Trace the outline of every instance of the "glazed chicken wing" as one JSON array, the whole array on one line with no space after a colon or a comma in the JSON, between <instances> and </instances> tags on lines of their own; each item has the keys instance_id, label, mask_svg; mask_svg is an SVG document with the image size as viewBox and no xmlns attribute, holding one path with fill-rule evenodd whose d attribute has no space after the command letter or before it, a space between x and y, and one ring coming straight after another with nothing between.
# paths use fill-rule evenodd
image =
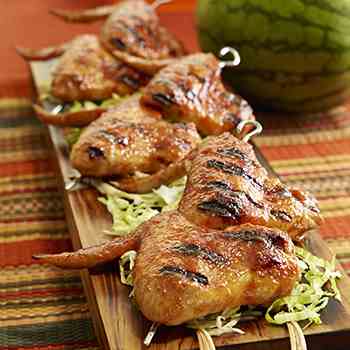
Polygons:
<instances>
[{"instance_id":1,"label":"glazed chicken wing","mask_svg":"<svg viewBox=\"0 0 350 350\"><path fill-rule=\"evenodd\" d=\"M139 227L132 237L120 238L109 244L76 252L58 255L40 256L42 260L63 267L73 267L77 268L90 267L118 257L129 249L137 249L138 253L133 273L135 298L139 309L149 320L168 325L177 325L204 316L242 305L268 305L275 299L289 294L299 276L297 260L294 255L293 245L288 235L278 230L248 224L235 227L230 227L223 231L218 231L197 226L191 223L177 211L158 215ZM92 254L95 259L91 259Z\"/></svg>"},{"instance_id":2,"label":"glazed chicken wing","mask_svg":"<svg viewBox=\"0 0 350 350\"><path fill-rule=\"evenodd\" d=\"M149 106L158 110L167 118L178 121L190 122L194 122L200 132L204 135L218 135L225 131L233 131L239 122L243 120L255 120L252 110L248 103L239 96L226 90L221 80L221 69L219 61L211 54L198 53L183 58L159 71L145 88L141 101L145 105Z\"/></svg>"},{"instance_id":3,"label":"glazed chicken wing","mask_svg":"<svg viewBox=\"0 0 350 350\"><path fill-rule=\"evenodd\" d=\"M54 14L71 21L83 21L92 20L105 17L110 14L102 28L100 38L101 42L115 57L132 66L142 71L152 74L171 62L176 58L185 54L185 50L180 42L166 29L161 24L153 6L149 5L144 0L124 0L114 6L104 6L99 8L88 10L84 10L80 13L68 11L55 10Z\"/></svg>"},{"instance_id":4,"label":"glazed chicken wing","mask_svg":"<svg viewBox=\"0 0 350 350\"><path fill-rule=\"evenodd\" d=\"M35 60L45 60L62 55L54 69L52 81L51 94L63 101L88 100L98 101L111 97L113 92L123 96L130 94L138 90L148 82L148 76L135 70L119 61L106 51L102 47L97 36L89 34L85 34L77 37L70 42L59 46L37 50L17 48L21 55L27 59Z\"/></svg>"},{"instance_id":5,"label":"glazed chicken wing","mask_svg":"<svg viewBox=\"0 0 350 350\"><path fill-rule=\"evenodd\" d=\"M145 74L138 71L128 66L115 58L102 48L96 35L86 35L77 36L72 42L56 47L46 48L41 50L19 49L20 54L26 58L31 60L35 59L40 60L49 59L53 57L62 55L59 59L52 73L52 79L50 91L51 95L62 101L62 109L59 113L53 112L57 106L56 102L49 100L42 100L39 105L34 106L38 116L44 123L66 126L83 126L98 118L106 109L105 107L98 107L91 109L83 109L76 111L65 111L65 108L71 106L73 101L100 101L106 99L111 98L114 93L121 96L132 94L138 90L149 81L149 77Z\"/></svg>"},{"instance_id":6,"label":"glazed chicken wing","mask_svg":"<svg viewBox=\"0 0 350 350\"><path fill-rule=\"evenodd\" d=\"M126 177L138 172L153 174L163 170L173 163L179 161L189 154L200 142L200 138L193 124L170 124L160 119L160 115L154 111L140 106L138 96L134 96L127 99L115 108L110 110L88 126L84 130L76 144L72 147L71 158L72 164L82 175L99 177L110 176L117 176Z\"/></svg>"},{"instance_id":7,"label":"glazed chicken wing","mask_svg":"<svg viewBox=\"0 0 350 350\"><path fill-rule=\"evenodd\" d=\"M85 100L102 100L111 97L113 92L122 96L131 94L139 89L147 83L148 77L117 60L102 48L97 37L93 35L83 35L74 40L69 49L64 53L55 69L53 73L52 90L52 94L64 101Z\"/></svg>"},{"instance_id":8,"label":"glazed chicken wing","mask_svg":"<svg viewBox=\"0 0 350 350\"><path fill-rule=\"evenodd\" d=\"M187 157L186 165L188 176L185 192L177 210L160 214L139 226L131 236L116 239L108 243L71 253L37 256L41 261L67 268L93 267L111 261L131 249L138 251L133 271L134 293L139 308L149 320L168 325L177 325L207 315L243 305L268 305L276 299L289 294L299 277L298 263L292 241L317 223L320 217L316 202L312 197L297 190L290 190L276 178L269 176L256 159L252 146L237 139L229 133L209 137Z\"/></svg>"},{"instance_id":9,"label":"glazed chicken wing","mask_svg":"<svg viewBox=\"0 0 350 350\"><path fill-rule=\"evenodd\" d=\"M223 229L229 226L247 223L280 229L289 233L292 238L296 239L305 232L315 227L320 220L320 215L315 199L310 195L297 190L288 189L278 178L270 176L264 168L260 165L250 144L239 140L227 132L217 137L210 137L192 154L187 171L189 175L184 195L180 203L179 209L188 220L202 226L217 229Z\"/></svg>"}]
</instances>

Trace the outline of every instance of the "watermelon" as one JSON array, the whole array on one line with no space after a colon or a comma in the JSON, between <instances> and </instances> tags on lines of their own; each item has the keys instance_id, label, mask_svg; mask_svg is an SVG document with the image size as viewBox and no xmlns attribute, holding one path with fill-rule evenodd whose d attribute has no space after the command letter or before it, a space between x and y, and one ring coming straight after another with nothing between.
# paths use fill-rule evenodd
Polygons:
<instances>
[{"instance_id":1,"label":"watermelon","mask_svg":"<svg viewBox=\"0 0 350 350\"><path fill-rule=\"evenodd\" d=\"M240 66L233 68L224 68L224 78L251 103L272 109L286 111L320 111L341 103L350 96L350 0L197 0L197 24L199 40L202 50L218 53L223 46L231 46L238 50L242 58Z\"/></svg>"}]
</instances>

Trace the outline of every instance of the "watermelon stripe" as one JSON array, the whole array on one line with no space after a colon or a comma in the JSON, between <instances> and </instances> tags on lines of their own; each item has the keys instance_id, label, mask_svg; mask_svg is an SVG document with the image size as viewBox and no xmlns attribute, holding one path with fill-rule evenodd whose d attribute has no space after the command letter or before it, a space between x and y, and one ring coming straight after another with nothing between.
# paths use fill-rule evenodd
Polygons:
<instances>
[{"instance_id":1,"label":"watermelon stripe","mask_svg":"<svg viewBox=\"0 0 350 350\"><path fill-rule=\"evenodd\" d=\"M335 13L344 16L349 16L350 14L350 6L348 2L331 1L331 2L327 0L303 0L304 3L310 6L311 5L319 8L326 11Z\"/></svg>"},{"instance_id":2,"label":"watermelon stripe","mask_svg":"<svg viewBox=\"0 0 350 350\"><path fill-rule=\"evenodd\" d=\"M334 31L346 34L350 27L349 13L342 11L338 11L334 9L330 10L325 10L320 6L314 5L306 6L304 1L296 0L289 3L285 2L282 7L280 2L266 2L259 0L250 0L245 2L240 1L236 4L233 2L225 2L226 11L230 14L236 14L241 11L247 15L250 16L258 14L263 16L269 20L269 22L293 22L293 25L297 24L302 27L311 26L326 31ZM339 24L335 26L330 25L335 21Z\"/></svg>"},{"instance_id":3,"label":"watermelon stripe","mask_svg":"<svg viewBox=\"0 0 350 350\"><path fill-rule=\"evenodd\" d=\"M350 15L350 7L341 8L345 0L337 1L337 5L329 4L332 0L322 1L308 0L278 1L242 0L238 1L224 1L220 2L200 1L198 9L198 20L199 36L203 49L218 52L222 46L235 47L241 54L242 64L233 70L225 70L224 75L237 91L253 104L265 106L275 110L300 111L312 111L326 109L342 102L350 96Z\"/></svg>"}]
</instances>

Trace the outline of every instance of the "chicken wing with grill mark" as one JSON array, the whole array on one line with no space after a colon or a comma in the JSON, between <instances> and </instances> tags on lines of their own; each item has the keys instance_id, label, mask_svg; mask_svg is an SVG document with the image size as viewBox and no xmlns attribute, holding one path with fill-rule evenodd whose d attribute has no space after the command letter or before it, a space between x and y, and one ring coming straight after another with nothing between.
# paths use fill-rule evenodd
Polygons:
<instances>
[{"instance_id":1,"label":"chicken wing with grill mark","mask_svg":"<svg viewBox=\"0 0 350 350\"><path fill-rule=\"evenodd\" d=\"M192 154L187 171L189 175L184 195L180 203L179 209L188 220L202 226L217 229L223 229L229 226L247 223L278 228L289 233L292 238L296 239L309 229L314 228L320 220L320 216L316 201L311 195L297 190L288 189L278 178L270 176L264 168L260 165L250 144L239 140L227 132L217 137L210 137Z\"/></svg>"},{"instance_id":2,"label":"chicken wing with grill mark","mask_svg":"<svg viewBox=\"0 0 350 350\"><path fill-rule=\"evenodd\" d=\"M105 17L109 15L102 28L100 38L102 44L116 57L129 65L147 73L152 74L171 62L176 58L185 54L184 46L165 28L160 24L159 19L153 7L142 0L125 0L113 6L105 6L80 12L56 10L53 13L69 21L87 21Z\"/></svg>"},{"instance_id":3,"label":"chicken wing with grill mark","mask_svg":"<svg viewBox=\"0 0 350 350\"><path fill-rule=\"evenodd\" d=\"M138 227L131 237L118 238L108 243L71 253L38 256L42 261L62 267L80 268L91 267L111 261L131 248L138 252L133 273L135 299L142 313L150 320L168 325L175 325L241 305L268 305L276 299L289 294L299 277L298 263L294 253L292 239L314 226L319 219L319 212L314 198L296 190L290 190L277 179L269 176L257 161L252 146L237 139L228 132L220 136L210 137L187 157L188 182L178 210L160 214Z\"/></svg>"},{"instance_id":4,"label":"chicken wing with grill mark","mask_svg":"<svg viewBox=\"0 0 350 350\"><path fill-rule=\"evenodd\" d=\"M140 106L138 96L134 96L127 99L115 108L108 111L95 121L86 127L76 144L72 147L71 158L72 164L83 175L100 177L107 176L117 176L126 177L138 172L153 174L163 170L173 163L177 162L186 157L201 141L194 124L170 124L160 119L160 115L154 111Z\"/></svg>"},{"instance_id":5,"label":"chicken wing with grill mark","mask_svg":"<svg viewBox=\"0 0 350 350\"><path fill-rule=\"evenodd\" d=\"M164 68L154 76L144 90L141 102L145 105L149 106L158 110L167 118L172 120L188 122L194 122L200 132L204 135L217 135L227 131L233 131L239 122L243 120L255 120L251 107L239 96L226 90L221 80L221 73L220 62L211 54L200 53L187 56Z\"/></svg>"},{"instance_id":6,"label":"chicken wing with grill mark","mask_svg":"<svg viewBox=\"0 0 350 350\"><path fill-rule=\"evenodd\" d=\"M149 320L168 325L177 325L204 316L242 305L267 305L278 298L289 294L299 276L297 260L294 254L293 244L287 234L275 229L247 224L228 228L223 231L204 228L192 224L178 210L158 215L140 226L131 238L119 238L108 244L86 250L58 255L40 256L42 260L59 266L76 268L91 267L118 257L130 248L138 250L135 266L133 272L135 298L140 310Z\"/></svg>"},{"instance_id":7,"label":"chicken wing with grill mark","mask_svg":"<svg viewBox=\"0 0 350 350\"><path fill-rule=\"evenodd\" d=\"M29 59L45 59L52 58L52 55L59 55L64 54L60 58L53 72L51 88L51 94L63 101L88 100L98 101L111 97L113 92L123 96L131 94L138 90L148 82L148 76L133 69L115 58L102 47L97 36L86 34L77 37L69 43L62 45L57 48L46 48L38 51L25 49L20 49L22 55Z\"/></svg>"},{"instance_id":8,"label":"chicken wing with grill mark","mask_svg":"<svg viewBox=\"0 0 350 350\"><path fill-rule=\"evenodd\" d=\"M52 89L52 93L57 97L65 101L82 100L102 100L111 97L113 92L122 96L131 94L138 90L148 82L149 78L144 74L126 65L112 56L102 48L96 36L92 35L79 36L72 44L69 50L61 57L60 61L53 74Z\"/></svg>"},{"instance_id":9,"label":"chicken wing with grill mark","mask_svg":"<svg viewBox=\"0 0 350 350\"><path fill-rule=\"evenodd\" d=\"M83 109L76 111L65 111L57 113L53 112L58 103L64 110L65 106L72 106L71 102L88 100L99 101L110 98L115 93L121 96L129 95L137 91L149 81L149 76L130 67L118 60L106 51L100 44L98 38L94 35L79 35L71 42L59 46L37 50L18 48L19 53L27 59L45 60L62 55L59 59L53 71L50 91L51 95L59 99L63 103L44 99L40 101L40 104L34 105L35 110L39 118L45 123L66 126L84 126L96 119L106 110L106 107L98 107L91 109Z\"/></svg>"}]
</instances>

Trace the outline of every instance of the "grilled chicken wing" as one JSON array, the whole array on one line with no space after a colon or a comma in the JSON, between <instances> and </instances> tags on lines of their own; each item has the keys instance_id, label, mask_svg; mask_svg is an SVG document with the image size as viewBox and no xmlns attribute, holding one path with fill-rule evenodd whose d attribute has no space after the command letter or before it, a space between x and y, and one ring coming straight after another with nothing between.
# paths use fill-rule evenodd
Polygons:
<instances>
[{"instance_id":1,"label":"grilled chicken wing","mask_svg":"<svg viewBox=\"0 0 350 350\"><path fill-rule=\"evenodd\" d=\"M241 305L268 305L276 299L289 294L299 277L298 263L294 253L292 239L314 226L319 219L319 212L314 198L296 190L289 190L277 179L269 176L257 161L252 146L237 139L228 132L218 136L209 138L187 157L186 166L189 174L185 192L178 210L157 215L137 228L133 235L116 239L108 243L71 253L37 256L42 261L62 267L75 268L94 267L119 257L128 250L133 249L138 252L133 273L135 298L140 310L149 320L168 325L175 325Z\"/></svg>"},{"instance_id":2,"label":"grilled chicken wing","mask_svg":"<svg viewBox=\"0 0 350 350\"><path fill-rule=\"evenodd\" d=\"M198 53L198 54L189 55L166 67L156 74L146 87L141 100L143 104L161 111L164 116L173 120L189 122L194 122L200 132L204 135L218 135L225 131L230 131L234 130L238 123L243 120L255 120L251 107L239 96L226 90L221 80L221 69L218 61L213 54Z\"/></svg>"},{"instance_id":3,"label":"grilled chicken wing","mask_svg":"<svg viewBox=\"0 0 350 350\"><path fill-rule=\"evenodd\" d=\"M85 100L102 100L111 97L113 92L123 96L131 94L138 90L148 82L148 77L117 60L102 48L97 37L93 35L83 35L74 40L69 49L64 53L55 69L53 73L52 90L52 94L64 101Z\"/></svg>"},{"instance_id":4,"label":"grilled chicken wing","mask_svg":"<svg viewBox=\"0 0 350 350\"><path fill-rule=\"evenodd\" d=\"M40 50L22 49L17 49L20 54L27 59L45 60L61 55L52 75L51 90L51 95L69 105L69 102L87 100L98 101L111 98L113 93L123 96L131 94L138 90L149 81L149 77L145 74L138 71L130 67L118 60L106 51L100 44L98 38L94 35L87 34L78 36L72 41L56 47L47 48ZM99 107L91 109L83 109L78 111L54 113L52 112L58 104L44 100L39 103L42 104L34 106L38 116L44 123L67 126L83 126L98 118L107 109L103 107Z\"/></svg>"},{"instance_id":5,"label":"grilled chicken wing","mask_svg":"<svg viewBox=\"0 0 350 350\"><path fill-rule=\"evenodd\" d=\"M55 10L53 13L69 21L86 21L104 17L110 14L102 28L100 38L103 45L117 58L139 70L152 74L171 62L177 57L184 55L185 51L182 44L166 29L160 25L159 19L155 12L153 7L142 0L125 0L114 6L106 6L90 10L85 10L79 13L69 11Z\"/></svg>"},{"instance_id":6,"label":"grilled chicken wing","mask_svg":"<svg viewBox=\"0 0 350 350\"><path fill-rule=\"evenodd\" d=\"M320 220L320 215L315 199L310 195L297 190L288 189L278 178L269 176L266 170L261 166L256 158L253 148L250 144L239 140L227 132L217 137L210 137L192 154L187 171L189 175L184 195L180 203L179 209L188 220L204 227L209 227L215 229L223 229L229 226L248 223L280 229L289 233L292 238L296 239L306 231L315 227Z\"/></svg>"},{"instance_id":7,"label":"grilled chicken wing","mask_svg":"<svg viewBox=\"0 0 350 350\"><path fill-rule=\"evenodd\" d=\"M120 176L124 177L139 172L153 174L166 169L169 165L182 159L199 144L200 138L193 124L170 124L160 119L160 115L154 111L140 106L138 96L134 96L127 99L115 108L108 111L97 120L92 123L84 130L77 143L72 147L71 160L74 167L79 170L82 175L101 177L102 176Z\"/></svg>"},{"instance_id":8,"label":"grilled chicken wing","mask_svg":"<svg viewBox=\"0 0 350 350\"><path fill-rule=\"evenodd\" d=\"M149 320L168 325L177 325L206 315L242 305L267 305L277 298L289 294L299 276L297 260L294 255L293 245L288 235L278 230L248 224L235 227L230 227L223 231L208 229L194 225L177 211L158 215L139 227L134 236L127 238L120 238L109 244L88 250L82 250L75 253L65 253L61 255L41 256L42 260L63 267L91 267L118 257L130 248L139 250L133 272L135 297L140 310Z\"/></svg>"}]
</instances>

